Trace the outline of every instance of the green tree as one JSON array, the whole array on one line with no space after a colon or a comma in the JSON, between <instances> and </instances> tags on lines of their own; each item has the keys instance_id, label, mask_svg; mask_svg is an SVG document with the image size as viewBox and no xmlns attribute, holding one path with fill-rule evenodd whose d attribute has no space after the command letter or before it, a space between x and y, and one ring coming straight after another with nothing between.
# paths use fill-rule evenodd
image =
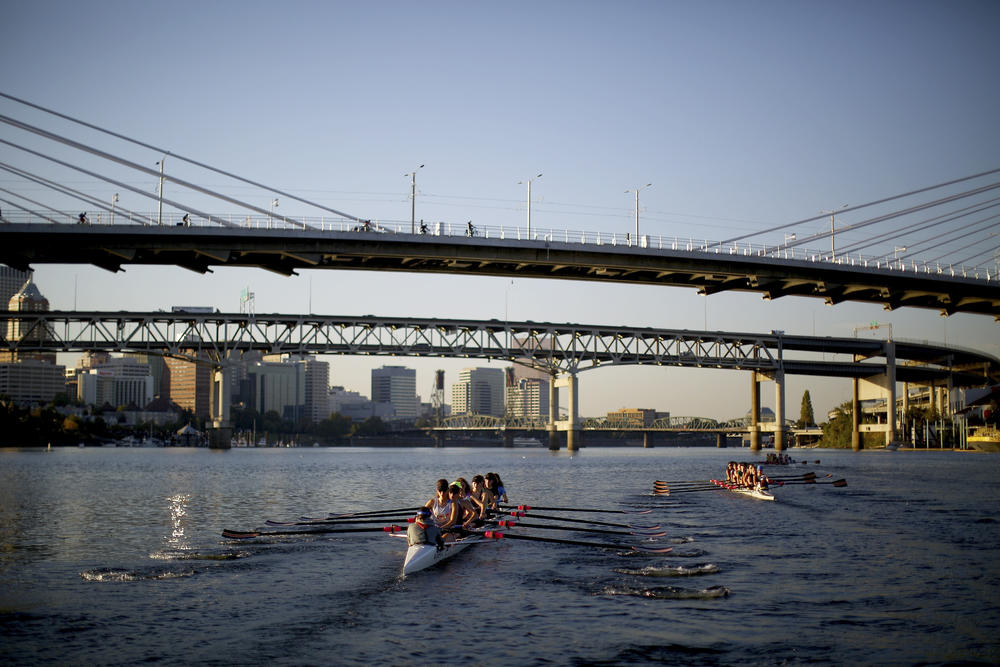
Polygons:
<instances>
[{"instance_id":1,"label":"green tree","mask_svg":"<svg viewBox=\"0 0 1000 667\"><path fill-rule=\"evenodd\" d=\"M815 419L809 391L806 389L802 397L800 412L800 416L798 421L798 425L801 429L815 424Z\"/></svg>"}]
</instances>

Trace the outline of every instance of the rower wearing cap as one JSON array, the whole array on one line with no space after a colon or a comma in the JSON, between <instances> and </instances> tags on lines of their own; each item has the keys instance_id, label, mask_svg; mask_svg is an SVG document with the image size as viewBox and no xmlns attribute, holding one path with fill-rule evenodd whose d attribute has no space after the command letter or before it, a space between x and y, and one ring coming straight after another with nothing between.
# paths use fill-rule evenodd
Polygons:
<instances>
[{"instance_id":1,"label":"rower wearing cap","mask_svg":"<svg viewBox=\"0 0 1000 667\"><path fill-rule=\"evenodd\" d=\"M436 545L439 550L444 547L444 542L441 529L433 522L431 511L428 507L423 507L418 510L413 522L409 526L407 530L407 538L409 546L424 544Z\"/></svg>"}]
</instances>

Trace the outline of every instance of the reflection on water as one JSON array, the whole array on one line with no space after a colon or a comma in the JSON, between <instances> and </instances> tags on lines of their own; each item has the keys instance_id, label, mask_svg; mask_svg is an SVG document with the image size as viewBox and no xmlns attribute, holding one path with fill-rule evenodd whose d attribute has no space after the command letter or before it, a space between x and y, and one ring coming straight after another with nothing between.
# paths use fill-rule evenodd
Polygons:
<instances>
[{"instance_id":1,"label":"reflection on water","mask_svg":"<svg viewBox=\"0 0 1000 667\"><path fill-rule=\"evenodd\" d=\"M185 536L185 520L187 515L187 511L186 507L191 498L190 494L175 494L167 498L169 514L172 526L172 530L167 541L167 547L178 550L186 550L188 546Z\"/></svg>"}]
</instances>

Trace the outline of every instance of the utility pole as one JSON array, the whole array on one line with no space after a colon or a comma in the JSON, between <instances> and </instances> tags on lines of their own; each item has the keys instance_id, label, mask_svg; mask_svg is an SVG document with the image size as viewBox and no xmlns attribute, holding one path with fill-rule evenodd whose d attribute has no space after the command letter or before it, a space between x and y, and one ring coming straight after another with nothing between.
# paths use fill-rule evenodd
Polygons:
<instances>
[{"instance_id":1,"label":"utility pole","mask_svg":"<svg viewBox=\"0 0 1000 667\"><path fill-rule=\"evenodd\" d=\"M533 180L542 177L543 173L540 173L535 176L524 181L520 181L519 184L527 184L527 238L531 240L531 187Z\"/></svg>"},{"instance_id":2,"label":"utility pole","mask_svg":"<svg viewBox=\"0 0 1000 667\"><path fill-rule=\"evenodd\" d=\"M831 261L835 261L835 212L848 207L848 204L845 204L831 211L822 211L819 213L829 213L831 220Z\"/></svg>"},{"instance_id":3,"label":"utility pole","mask_svg":"<svg viewBox=\"0 0 1000 667\"><path fill-rule=\"evenodd\" d=\"M162 226L162 199L164 176L164 165L166 153L157 164L160 168L160 173L158 191L158 224Z\"/></svg>"},{"instance_id":4,"label":"utility pole","mask_svg":"<svg viewBox=\"0 0 1000 667\"><path fill-rule=\"evenodd\" d=\"M411 234L416 233L415 222L415 177L417 170L425 166L422 164L409 174L411 177Z\"/></svg>"},{"instance_id":5,"label":"utility pole","mask_svg":"<svg viewBox=\"0 0 1000 667\"><path fill-rule=\"evenodd\" d=\"M626 193L634 192L635 196L635 237L637 246L639 242L639 192L644 189L651 186L651 183L647 183L645 186L638 187L634 190L625 190Z\"/></svg>"}]
</instances>

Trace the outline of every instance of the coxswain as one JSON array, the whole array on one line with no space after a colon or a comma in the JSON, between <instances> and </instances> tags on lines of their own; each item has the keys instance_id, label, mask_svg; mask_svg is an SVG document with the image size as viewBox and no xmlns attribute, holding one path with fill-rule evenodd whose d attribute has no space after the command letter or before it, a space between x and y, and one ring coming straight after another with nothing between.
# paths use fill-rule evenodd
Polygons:
<instances>
[{"instance_id":1,"label":"coxswain","mask_svg":"<svg viewBox=\"0 0 1000 667\"><path fill-rule=\"evenodd\" d=\"M407 530L407 538L409 547L422 544L435 545L439 551L444 548L444 541L441 529L434 523L430 508L423 507L418 510L413 522L409 526Z\"/></svg>"}]
</instances>

